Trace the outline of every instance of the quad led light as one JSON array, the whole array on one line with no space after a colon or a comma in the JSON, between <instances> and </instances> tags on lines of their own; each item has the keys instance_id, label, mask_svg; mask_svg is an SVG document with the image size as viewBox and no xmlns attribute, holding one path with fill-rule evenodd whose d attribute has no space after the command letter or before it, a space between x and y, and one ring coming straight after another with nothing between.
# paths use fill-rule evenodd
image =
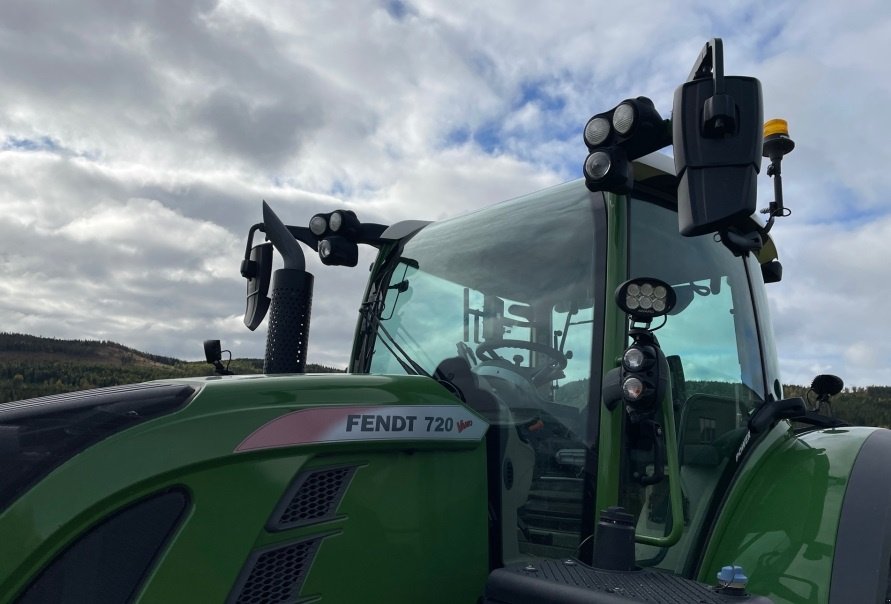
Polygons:
<instances>
[{"instance_id":1,"label":"quad led light","mask_svg":"<svg viewBox=\"0 0 891 604\"><path fill-rule=\"evenodd\" d=\"M616 302L624 312L630 315L632 319L639 321L648 321L655 317L662 316L670 312L676 301L676 296L671 286L659 280L651 278L640 278L627 281L616 289Z\"/></svg>"}]
</instances>

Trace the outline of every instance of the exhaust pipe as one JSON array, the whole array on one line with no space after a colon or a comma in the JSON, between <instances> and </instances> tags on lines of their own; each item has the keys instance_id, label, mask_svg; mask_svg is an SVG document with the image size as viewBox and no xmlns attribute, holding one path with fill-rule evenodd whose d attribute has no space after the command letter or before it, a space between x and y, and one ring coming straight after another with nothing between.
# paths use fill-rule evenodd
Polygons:
<instances>
[{"instance_id":1,"label":"exhaust pipe","mask_svg":"<svg viewBox=\"0 0 891 604\"><path fill-rule=\"evenodd\" d=\"M314 276L304 270L289 268L282 268L274 272L272 287L271 306L264 363L264 374L292 373L305 373Z\"/></svg>"},{"instance_id":2,"label":"exhaust pipe","mask_svg":"<svg viewBox=\"0 0 891 604\"><path fill-rule=\"evenodd\" d=\"M297 241L264 200L263 205L263 218L266 235L284 259L284 268L274 271L272 282L271 310L268 328L264 365L264 374L304 373L307 355L314 276L305 270L305 257Z\"/></svg>"}]
</instances>

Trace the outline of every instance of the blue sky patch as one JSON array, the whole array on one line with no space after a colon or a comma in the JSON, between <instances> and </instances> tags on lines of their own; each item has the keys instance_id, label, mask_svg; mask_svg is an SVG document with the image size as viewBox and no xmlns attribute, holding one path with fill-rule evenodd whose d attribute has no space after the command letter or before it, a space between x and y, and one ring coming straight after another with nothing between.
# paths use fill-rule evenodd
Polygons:
<instances>
[{"instance_id":1,"label":"blue sky patch","mask_svg":"<svg viewBox=\"0 0 891 604\"><path fill-rule=\"evenodd\" d=\"M560 112L566 107L566 100L561 96L555 95L549 92L544 86L542 82L532 81L521 83L520 94L513 108L519 108L527 104L532 103L536 104L545 111L552 112Z\"/></svg>"},{"instance_id":2,"label":"blue sky patch","mask_svg":"<svg viewBox=\"0 0 891 604\"><path fill-rule=\"evenodd\" d=\"M483 124L473 132L473 141L483 150L487 153L491 154L500 150L502 146L502 139L500 135L501 131L501 126L500 122L492 121Z\"/></svg>"},{"instance_id":3,"label":"blue sky patch","mask_svg":"<svg viewBox=\"0 0 891 604\"><path fill-rule=\"evenodd\" d=\"M465 126L453 130L446 135L444 144L445 148L464 145L471 139L471 132L469 128Z\"/></svg>"},{"instance_id":4,"label":"blue sky patch","mask_svg":"<svg viewBox=\"0 0 891 604\"><path fill-rule=\"evenodd\" d=\"M48 136L44 136L33 138L23 138L12 136L7 136L2 145L2 150L35 151L48 151L58 153L65 150L58 142Z\"/></svg>"},{"instance_id":5,"label":"blue sky patch","mask_svg":"<svg viewBox=\"0 0 891 604\"><path fill-rule=\"evenodd\" d=\"M492 120L484 123L475 129L469 126L462 126L454 129L446 134L443 143L443 148L458 147L472 142L478 146L487 153L491 154L499 152L503 147L503 141L501 135L501 122Z\"/></svg>"},{"instance_id":6,"label":"blue sky patch","mask_svg":"<svg viewBox=\"0 0 891 604\"><path fill-rule=\"evenodd\" d=\"M401 0L385 0L384 7L387 12L394 20L401 21L411 14L413 14L412 8L405 2Z\"/></svg>"}]
</instances>

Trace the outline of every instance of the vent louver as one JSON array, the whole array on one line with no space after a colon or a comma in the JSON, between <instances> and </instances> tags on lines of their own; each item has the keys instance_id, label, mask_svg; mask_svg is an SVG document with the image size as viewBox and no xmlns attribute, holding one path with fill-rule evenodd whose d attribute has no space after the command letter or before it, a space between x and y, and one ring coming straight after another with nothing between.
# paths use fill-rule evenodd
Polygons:
<instances>
[{"instance_id":1,"label":"vent louver","mask_svg":"<svg viewBox=\"0 0 891 604\"><path fill-rule=\"evenodd\" d=\"M322 538L318 537L254 553L247 563L228 601L229 604L284 604L298 601L299 593Z\"/></svg>"},{"instance_id":2,"label":"vent louver","mask_svg":"<svg viewBox=\"0 0 891 604\"><path fill-rule=\"evenodd\" d=\"M308 470L298 474L272 514L267 526L269 531L279 531L333 519L336 515L337 509L344 495L356 468L351 466Z\"/></svg>"}]
</instances>

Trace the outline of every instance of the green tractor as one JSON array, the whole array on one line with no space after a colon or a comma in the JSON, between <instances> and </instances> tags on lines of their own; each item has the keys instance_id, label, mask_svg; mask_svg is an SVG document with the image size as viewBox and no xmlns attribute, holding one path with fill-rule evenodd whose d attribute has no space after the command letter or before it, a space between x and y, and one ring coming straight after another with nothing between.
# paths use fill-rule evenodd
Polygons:
<instances>
[{"instance_id":1,"label":"green tractor","mask_svg":"<svg viewBox=\"0 0 891 604\"><path fill-rule=\"evenodd\" d=\"M809 400L783 397L764 286L782 276L769 230L783 214L780 162L793 145L781 121L763 123L760 83L751 77L724 76L721 41L708 41L687 81L676 92L671 120L663 120L647 98L629 99L586 123L584 178L443 222L363 223L349 210L314 216L307 227L286 226L264 203L264 221L251 228L241 273L248 279L246 325L255 330L270 311L264 375L216 376L138 384L7 403L0 408L0 602L446 603L543 604L658 602L885 602L891 558L891 486L879 479L891 454L891 430L846 426L823 410L843 385L835 376L817 376ZM302 249L316 250L326 265L356 265L359 244L378 249L361 305L348 374L305 375L312 284ZM776 195L764 221L753 219L762 156L767 157ZM219 364L219 343L210 343L209 361ZM675 159L654 152L671 143ZM276 250L285 264L272 274Z\"/></svg>"}]
</instances>

